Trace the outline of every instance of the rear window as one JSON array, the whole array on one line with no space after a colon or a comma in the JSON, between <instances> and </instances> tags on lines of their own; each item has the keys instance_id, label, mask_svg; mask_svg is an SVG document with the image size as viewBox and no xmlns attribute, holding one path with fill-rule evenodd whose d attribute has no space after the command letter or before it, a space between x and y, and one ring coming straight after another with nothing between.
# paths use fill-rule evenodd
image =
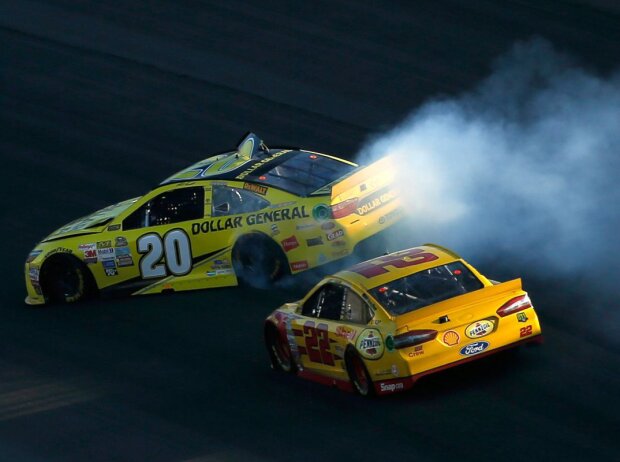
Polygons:
<instances>
[{"instance_id":1,"label":"rear window","mask_svg":"<svg viewBox=\"0 0 620 462\"><path fill-rule=\"evenodd\" d=\"M484 286L469 269L461 262L453 262L448 264L439 266L418 272L376 287L370 290L371 295L392 315L399 315L410 312L441 301L476 290L480 289Z\"/></svg>"},{"instance_id":2,"label":"rear window","mask_svg":"<svg viewBox=\"0 0 620 462\"><path fill-rule=\"evenodd\" d=\"M306 152L300 152L287 158L282 162L268 170L257 172L246 179L255 181L285 190L301 196L306 196L341 178L355 170L357 166L353 165L318 154Z\"/></svg>"}]
</instances>

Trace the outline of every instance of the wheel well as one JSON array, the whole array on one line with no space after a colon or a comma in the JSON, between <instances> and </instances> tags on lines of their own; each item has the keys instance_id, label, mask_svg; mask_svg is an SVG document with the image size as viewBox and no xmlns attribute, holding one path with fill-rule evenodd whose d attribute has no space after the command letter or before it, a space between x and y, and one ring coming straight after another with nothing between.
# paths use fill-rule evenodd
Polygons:
<instances>
[{"instance_id":1,"label":"wheel well","mask_svg":"<svg viewBox=\"0 0 620 462\"><path fill-rule=\"evenodd\" d=\"M356 387L351 375L351 369L350 358L354 356L360 360L362 365L365 372L368 383L368 388L367 392L363 393L358 389L360 394L366 397L371 397L375 396L376 392L374 388L374 383L369 371L362 357L357 350L353 345L349 344L345 350L344 358L345 364L345 369L349 378L354 388Z\"/></svg>"},{"instance_id":2,"label":"wheel well","mask_svg":"<svg viewBox=\"0 0 620 462\"><path fill-rule=\"evenodd\" d=\"M287 256L279 244L271 237L264 233L259 231L253 231L239 236L233 245L231 252L231 259L234 267L236 263L236 250L241 246L247 243L251 243L254 248L260 243L265 244L268 251L272 251L277 253L277 258L282 260L284 264L282 270L282 276L290 274L290 270L288 258Z\"/></svg>"},{"instance_id":3,"label":"wheel well","mask_svg":"<svg viewBox=\"0 0 620 462\"><path fill-rule=\"evenodd\" d=\"M233 254L235 249L246 241L248 241L252 239L256 239L262 242L264 242L277 248L282 252L282 250L278 243L265 233L258 231L251 231L251 232L244 234L237 238L233 246L232 250Z\"/></svg>"},{"instance_id":4,"label":"wheel well","mask_svg":"<svg viewBox=\"0 0 620 462\"><path fill-rule=\"evenodd\" d=\"M355 347L351 344L350 344L345 348L344 361L345 365L345 369L349 374L350 361L351 356L356 356L361 358Z\"/></svg>"},{"instance_id":5,"label":"wheel well","mask_svg":"<svg viewBox=\"0 0 620 462\"><path fill-rule=\"evenodd\" d=\"M266 341L270 338L270 336L276 335L276 337L279 333L274 323L270 321L266 321L264 324L264 337Z\"/></svg>"},{"instance_id":6,"label":"wheel well","mask_svg":"<svg viewBox=\"0 0 620 462\"><path fill-rule=\"evenodd\" d=\"M49 297L49 270L54 264L61 265L67 265L72 264L80 266L84 270L86 287L87 293L93 294L97 292L98 288L94 276L90 270L81 260L74 256L66 253L58 253L51 256L44 261L41 267L40 274L40 283L43 294L46 299Z\"/></svg>"},{"instance_id":7,"label":"wheel well","mask_svg":"<svg viewBox=\"0 0 620 462\"><path fill-rule=\"evenodd\" d=\"M349 344L345 349L345 353L344 357L345 361L345 365L347 363L347 359L352 355L356 355L358 354L357 351L353 345Z\"/></svg>"}]
</instances>

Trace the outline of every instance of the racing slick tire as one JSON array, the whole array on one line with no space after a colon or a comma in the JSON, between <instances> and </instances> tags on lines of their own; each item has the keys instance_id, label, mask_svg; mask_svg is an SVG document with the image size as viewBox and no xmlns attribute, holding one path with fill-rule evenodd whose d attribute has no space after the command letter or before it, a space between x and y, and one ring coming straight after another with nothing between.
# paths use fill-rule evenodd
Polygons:
<instances>
[{"instance_id":1,"label":"racing slick tire","mask_svg":"<svg viewBox=\"0 0 620 462\"><path fill-rule=\"evenodd\" d=\"M270 358L273 369L289 373L296 373L296 366L291 353L290 347L284 340L276 328L273 324L268 324L265 329L265 342Z\"/></svg>"},{"instance_id":2,"label":"racing slick tire","mask_svg":"<svg viewBox=\"0 0 620 462\"><path fill-rule=\"evenodd\" d=\"M47 301L53 303L67 303L76 302L85 298L93 293L95 289L95 284L92 275L86 266L75 257L67 255L59 255L52 257L46 261L42 267L40 279L43 293Z\"/></svg>"},{"instance_id":3,"label":"racing slick tire","mask_svg":"<svg viewBox=\"0 0 620 462\"><path fill-rule=\"evenodd\" d=\"M375 395L375 388L363 360L354 348L350 347L346 352L345 357L345 363L347 372L350 380L356 392L365 397L370 397Z\"/></svg>"},{"instance_id":4,"label":"racing slick tire","mask_svg":"<svg viewBox=\"0 0 620 462\"><path fill-rule=\"evenodd\" d=\"M242 236L235 244L232 251L232 257L233 267L238 279L241 284L256 288L265 288L285 275L289 273L288 266L288 261L280 248L274 241L259 233L252 233Z\"/></svg>"}]
</instances>

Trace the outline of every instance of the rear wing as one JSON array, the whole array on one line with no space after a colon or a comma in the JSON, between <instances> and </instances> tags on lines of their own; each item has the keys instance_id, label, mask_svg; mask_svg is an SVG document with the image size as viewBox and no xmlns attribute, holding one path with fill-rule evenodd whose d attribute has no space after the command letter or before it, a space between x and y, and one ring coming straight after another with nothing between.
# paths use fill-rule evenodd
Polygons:
<instances>
[{"instance_id":1,"label":"rear wing","mask_svg":"<svg viewBox=\"0 0 620 462\"><path fill-rule=\"evenodd\" d=\"M332 217L336 219L346 219L347 225L357 224L357 239L362 240L378 231L377 226L382 227L389 226L399 220L403 212L395 185L396 163L393 157L386 157L367 166L359 169L331 185L331 207Z\"/></svg>"}]
</instances>

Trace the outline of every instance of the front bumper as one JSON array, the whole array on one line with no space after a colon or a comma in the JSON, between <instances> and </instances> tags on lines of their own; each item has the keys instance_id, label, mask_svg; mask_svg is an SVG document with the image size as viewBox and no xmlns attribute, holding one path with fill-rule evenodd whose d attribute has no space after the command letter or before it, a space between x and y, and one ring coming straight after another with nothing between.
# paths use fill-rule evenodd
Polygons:
<instances>
[{"instance_id":1,"label":"front bumper","mask_svg":"<svg viewBox=\"0 0 620 462\"><path fill-rule=\"evenodd\" d=\"M25 284L27 292L27 296L25 299L25 303L29 305L40 305L45 304L45 298L43 295L39 281L39 265L31 263L25 263Z\"/></svg>"}]
</instances>

